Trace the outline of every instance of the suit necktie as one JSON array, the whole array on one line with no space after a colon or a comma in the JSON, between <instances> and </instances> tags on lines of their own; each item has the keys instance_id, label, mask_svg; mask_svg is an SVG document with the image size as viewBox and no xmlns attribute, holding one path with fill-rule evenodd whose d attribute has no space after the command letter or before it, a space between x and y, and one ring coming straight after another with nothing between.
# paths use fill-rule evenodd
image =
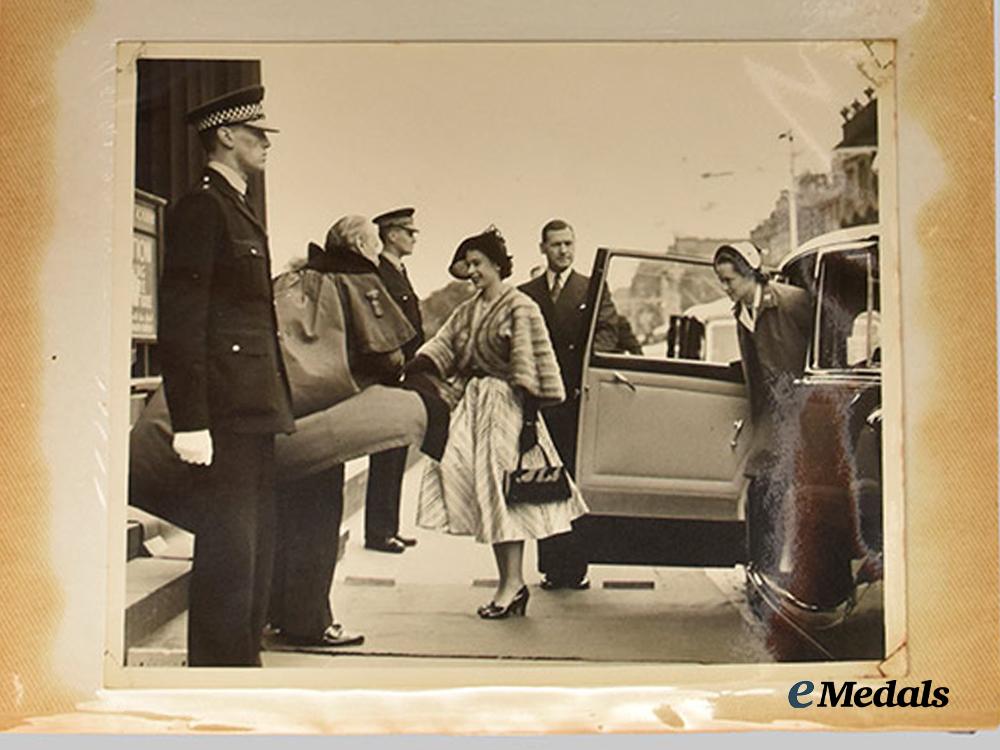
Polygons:
<instances>
[{"instance_id":1,"label":"suit necktie","mask_svg":"<svg viewBox=\"0 0 1000 750\"><path fill-rule=\"evenodd\" d=\"M550 291L550 297L553 303L557 300L562 288L561 276L557 274L554 279L553 285Z\"/></svg>"}]
</instances>

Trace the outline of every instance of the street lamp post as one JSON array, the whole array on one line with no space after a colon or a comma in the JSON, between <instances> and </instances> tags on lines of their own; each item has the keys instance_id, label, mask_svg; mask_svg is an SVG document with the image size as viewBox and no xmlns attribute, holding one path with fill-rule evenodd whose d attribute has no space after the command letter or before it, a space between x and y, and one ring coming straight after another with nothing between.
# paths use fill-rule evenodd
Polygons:
<instances>
[{"instance_id":1,"label":"street lamp post","mask_svg":"<svg viewBox=\"0 0 1000 750\"><path fill-rule=\"evenodd\" d=\"M794 132L790 129L779 134L779 139L787 139L789 146L789 159L790 179L788 195L789 225L789 253L797 249L798 241L797 212L797 192L795 167Z\"/></svg>"}]
</instances>

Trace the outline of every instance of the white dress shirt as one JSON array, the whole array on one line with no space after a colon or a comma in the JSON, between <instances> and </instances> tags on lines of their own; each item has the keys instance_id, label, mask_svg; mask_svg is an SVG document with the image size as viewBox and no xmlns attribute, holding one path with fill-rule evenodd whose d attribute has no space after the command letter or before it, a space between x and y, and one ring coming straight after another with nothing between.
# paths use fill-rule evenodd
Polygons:
<instances>
[{"instance_id":1,"label":"white dress shirt","mask_svg":"<svg viewBox=\"0 0 1000 750\"><path fill-rule=\"evenodd\" d=\"M564 288L567 280L573 269L566 269L557 273L550 269L546 269L546 278L548 285L548 290L551 298L551 293L557 279L560 281L560 295Z\"/></svg>"}]
</instances>

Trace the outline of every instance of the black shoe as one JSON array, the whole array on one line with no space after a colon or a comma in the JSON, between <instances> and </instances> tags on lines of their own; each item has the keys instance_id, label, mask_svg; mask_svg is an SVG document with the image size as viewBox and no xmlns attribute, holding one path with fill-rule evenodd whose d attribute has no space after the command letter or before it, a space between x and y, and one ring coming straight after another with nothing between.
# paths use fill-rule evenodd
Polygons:
<instances>
[{"instance_id":1,"label":"black shoe","mask_svg":"<svg viewBox=\"0 0 1000 750\"><path fill-rule=\"evenodd\" d=\"M528 602L530 594L527 586L522 586L511 601L505 608L498 605L493 601L478 608L477 613L483 619L505 619L511 616L525 616Z\"/></svg>"},{"instance_id":2,"label":"black shoe","mask_svg":"<svg viewBox=\"0 0 1000 750\"><path fill-rule=\"evenodd\" d=\"M540 584L540 588L547 591L562 590L562 589L571 590L586 590L590 588L591 584L588 578L584 577L573 582L567 582L546 576Z\"/></svg>"},{"instance_id":3,"label":"black shoe","mask_svg":"<svg viewBox=\"0 0 1000 750\"><path fill-rule=\"evenodd\" d=\"M393 538L407 547L412 547L417 545L417 539L408 537L404 537L396 533Z\"/></svg>"},{"instance_id":4,"label":"black shoe","mask_svg":"<svg viewBox=\"0 0 1000 750\"><path fill-rule=\"evenodd\" d=\"M406 548L403 542L393 537L380 538L382 539L366 540L365 544L365 548L377 551L398 554L404 552Z\"/></svg>"},{"instance_id":5,"label":"black shoe","mask_svg":"<svg viewBox=\"0 0 1000 750\"><path fill-rule=\"evenodd\" d=\"M278 637L288 645L307 647L338 647L360 645L364 642L364 636L359 633L347 632L341 624L335 623L325 629L321 635L312 637L287 635L283 634Z\"/></svg>"}]
</instances>

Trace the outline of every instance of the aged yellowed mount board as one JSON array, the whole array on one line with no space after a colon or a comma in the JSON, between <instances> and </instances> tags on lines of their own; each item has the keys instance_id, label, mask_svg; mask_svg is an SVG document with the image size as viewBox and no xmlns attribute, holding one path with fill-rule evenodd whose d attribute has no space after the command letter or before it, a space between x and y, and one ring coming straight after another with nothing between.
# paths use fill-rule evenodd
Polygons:
<instances>
[{"instance_id":1,"label":"aged yellowed mount board","mask_svg":"<svg viewBox=\"0 0 1000 750\"><path fill-rule=\"evenodd\" d=\"M2 222L8 264L4 356L16 385L5 396L4 485L10 488L2 550L7 593L1 717L11 731L192 731L393 732L638 731L805 727L966 729L996 725L998 704L996 430L990 5L899 2L875 9L855 2L834 18L809 9L731 8L732 18L659 17L637 26L610 17L599 32L570 13L471 35L456 8L455 27L384 28L363 17L338 29L333 9L300 5L324 43L294 43L293 19L219 3L220 18L195 31L119 5L10 6L0 25L9 95L3 98L6 195L12 196ZM848 364L868 389L879 369L880 422L882 579L867 585L850 618L778 624L745 605L742 565L592 565L592 590L575 594L532 591L531 610L516 635L483 633L469 616L488 589L473 582L495 576L488 549L421 531L409 574L364 553L356 513L334 590L335 608L369 636L356 656L266 652L260 670L191 670L168 638L129 661L127 546L128 410L156 386L152 318L161 198L174 198L197 155L148 161L181 124L141 116L137 96L143 74L170 76L169 91L195 97L196 80L224 60L239 60L265 87L268 116L282 127L267 161L266 210L275 274L322 236L336 216L416 204L422 231L410 269L416 288L428 294L449 284L444 269L459 239L494 223L505 232L519 284L539 264L538 229L560 215L576 229L578 272L600 274L643 349L630 357L589 352L595 394L615 374L644 390L682 359L725 370L726 351L709 347L717 319L706 307L723 296L705 258L720 242L751 238L774 253L770 266L796 273L795 257L816 261L818 286L866 260L851 325L840 323L843 351L819 349L811 368L817 388L841 383ZM685 415L685 401L639 409L619 434L595 396L583 410L581 480L594 507L649 519L649 493L624 484L663 467L636 438L645 415ZM696 318L705 329L695 350L670 330L670 316ZM420 465L407 474L403 527L412 528ZM798 175L796 243L788 239L788 172ZM674 300L667 281L652 305L640 279L685 279ZM716 471L707 448L679 458L681 469ZM166 532L143 555L183 558ZM675 490L671 514L692 519L702 512ZM685 429L713 434L697 408ZM816 570L790 585L800 594L816 581ZM666 256L702 259L656 270ZM823 650L803 657L797 635ZM408 623L447 635L412 636ZM812 239L817 244L799 257L787 251ZM839 471L836 456L815 473ZM845 686L859 707L843 708ZM877 134L864 140L869 112ZM270 688L300 688L276 698Z\"/></svg>"}]
</instances>

